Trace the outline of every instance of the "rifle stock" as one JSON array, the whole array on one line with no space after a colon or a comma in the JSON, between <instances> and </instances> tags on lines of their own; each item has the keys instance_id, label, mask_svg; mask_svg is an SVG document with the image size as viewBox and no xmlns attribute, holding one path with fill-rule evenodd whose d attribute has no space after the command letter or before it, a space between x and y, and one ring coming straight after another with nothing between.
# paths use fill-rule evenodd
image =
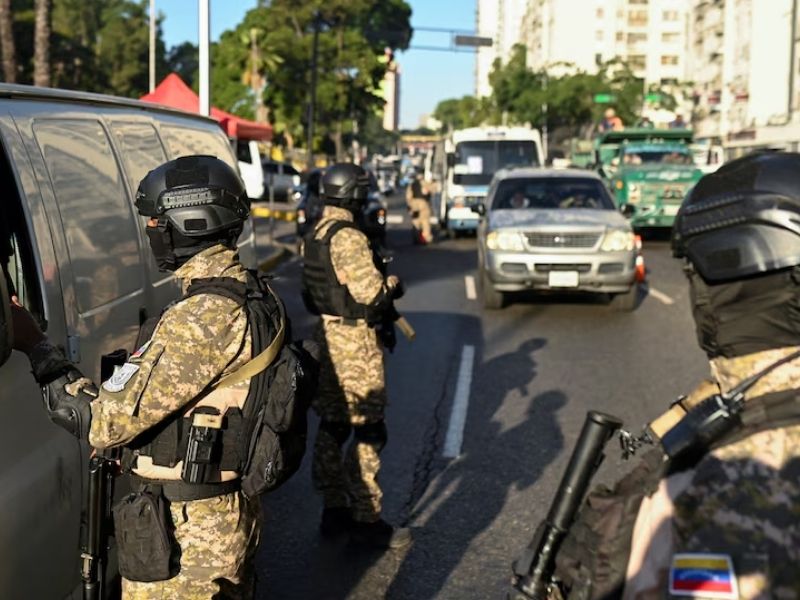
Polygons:
<instances>
[{"instance_id":1,"label":"rifle stock","mask_svg":"<svg viewBox=\"0 0 800 600\"><path fill-rule=\"evenodd\" d=\"M593 477L602 462L604 447L612 435L623 425L616 417L591 410L587 415L579 438L546 518L538 527L533 539L513 566L514 580L507 596L508 600L540 600L559 594L553 594L555 563L559 549L573 522Z\"/></svg>"},{"instance_id":2,"label":"rifle stock","mask_svg":"<svg viewBox=\"0 0 800 600\"><path fill-rule=\"evenodd\" d=\"M104 570L107 564L107 556L111 509L113 498L113 480L116 470L115 461L99 453L90 459L86 511L87 521L81 555L81 575L83 582L83 600L101 600L104 596Z\"/></svg>"}]
</instances>

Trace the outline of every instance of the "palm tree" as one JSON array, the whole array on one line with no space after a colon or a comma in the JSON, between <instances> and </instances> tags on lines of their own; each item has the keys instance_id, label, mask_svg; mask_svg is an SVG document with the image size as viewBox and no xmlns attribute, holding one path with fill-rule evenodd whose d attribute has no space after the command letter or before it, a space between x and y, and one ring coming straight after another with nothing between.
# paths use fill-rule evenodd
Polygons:
<instances>
[{"instance_id":1,"label":"palm tree","mask_svg":"<svg viewBox=\"0 0 800 600\"><path fill-rule=\"evenodd\" d=\"M16 80L17 68L15 46L13 34L13 17L10 6L11 0L0 0L0 49L2 52L2 63L4 80L9 83L14 83Z\"/></svg>"},{"instance_id":2,"label":"palm tree","mask_svg":"<svg viewBox=\"0 0 800 600\"><path fill-rule=\"evenodd\" d=\"M50 18L51 0L35 0L35 23L34 46L34 85L46 87L50 87Z\"/></svg>"},{"instance_id":3,"label":"palm tree","mask_svg":"<svg viewBox=\"0 0 800 600\"><path fill-rule=\"evenodd\" d=\"M255 118L256 122L269 122L269 111L263 101L263 94L267 84L267 73L276 71L284 60L277 53L268 40L263 39L263 31L257 28L252 28L241 36L242 43L250 47L246 68L242 75L242 82L250 87L253 95Z\"/></svg>"}]
</instances>

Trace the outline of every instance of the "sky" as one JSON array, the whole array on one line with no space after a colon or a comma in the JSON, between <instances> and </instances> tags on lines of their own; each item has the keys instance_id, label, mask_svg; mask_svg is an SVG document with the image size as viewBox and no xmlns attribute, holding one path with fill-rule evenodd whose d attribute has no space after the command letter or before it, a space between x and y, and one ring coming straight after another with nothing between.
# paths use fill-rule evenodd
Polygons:
<instances>
[{"instance_id":1,"label":"sky","mask_svg":"<svg viewBox=\"0 0 800 600\"><path fill-rule=\"evenodd\" d=\"M414 49L418 45L450 47L450 34L416 31L409 50L398 54L397 58L401 68L401 98L400 127L411 129L418 127L421 114L430 114L440 100L471 94L474 89L474 54L467 52L449 52ZM475 0L407 0L413 9L411 21L413 27L436 28L473 31L475 26ZM164 15L163 30L167 49L186 40L197 44L198 34L197 2L193 0L155 0L156 10ZM212 39L217 40L221 33L236 26L248 10L256 6L257 0L210 0Z\"/></svg>"}]
</instances>

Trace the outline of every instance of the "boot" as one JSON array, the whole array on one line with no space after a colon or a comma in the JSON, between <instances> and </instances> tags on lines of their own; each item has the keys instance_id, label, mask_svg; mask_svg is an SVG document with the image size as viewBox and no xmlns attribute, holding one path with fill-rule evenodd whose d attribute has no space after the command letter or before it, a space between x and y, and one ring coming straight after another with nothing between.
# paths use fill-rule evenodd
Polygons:
<instances>
[{"instance_id":1,"label":"boot","mask_svg":"<svg viewBox=\"0 0 800 600\"><path fill-rule=\"evenodd\" d=\"M324 537L331 538L336 537L345 533L352 527L353 523L349 507L327 507L323 509L320 525L320 532Z\"/></svg>"},{"instance_id":2,"label":"boot","mask_svg":"<svg viewBox=\"0 0 800 600\"><path fill-rule=\"evenodd\" d=\"M351 535L351 539L354 543L379 549L392 549L401 548L411 543L412 539L410 529L395 527L391 525L382 519L372 522L362 522L354 521L350 531Z\"/></svg>"}]
</instances>

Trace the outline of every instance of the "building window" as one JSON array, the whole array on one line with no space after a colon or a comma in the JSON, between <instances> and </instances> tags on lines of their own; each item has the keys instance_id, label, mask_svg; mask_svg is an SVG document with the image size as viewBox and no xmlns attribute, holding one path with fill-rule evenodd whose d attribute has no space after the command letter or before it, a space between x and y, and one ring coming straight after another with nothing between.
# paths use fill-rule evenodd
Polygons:
<instances>
[{"instance_id":1,"label":"building window","mask_svg":"<svg viewBox=\"0 0 800 600\"><path fill-rule=\"evenodd\" d=\"M628 63L632 70L637 71L644 70L646 67L646 55L628 55Z\"/></svg>"},{"instance_id":2,"label":"building window","mask_svg":"<svg viewBox=\"0 0 800 600\"><path fill-rule=\"evenodd\" d=\"M624 32L618 31L616 34L616 40L617 42L621 42L624 41L624 36L625 36Z\"/></svg>"},{"instance_id":3,"label":"building window","mask_svg":"<svg viewBox=\"0 0 800 600\"><path fill-rule=\"evenodd\" d=\"M601 30L597 30L596 33L596 40L602 42L604 38L604 32Z\"/></svg>"},{"instance_id":4,"label":"building window","mask_svg":"<svg viewBox=\"0 0 800 600\"><path fill-rule=\"evenodd\" d=\"M648 22L648 10L631 10L628 15L628 25L634 27L643 27L647 26Z\"/></svg>"},{"instance_id":5,"label":"building window","mask_svg":"<svg viewBox=\"0 0 800 600\"><path fill-rule=\"evenodd\" d=\"M645 33L632 32L627 34L627 42L630 44L646 43L648 35Z\"/></svg>"},{"instance_id":6,"label":"building window","mask_svg":"<svg viewBox=\"0 0 800 600\"><path fill-rule=\"evenodd\" d=\"M679 57L675 55L666 55L661 57L661 64L664 66L673 66L678 65L679 61Z\"/></svg>"},{"instance_id":7,"label":"building window","mask_svg":"<svg viewBox=\"0 0 800 600\"><path fill-rule=\"evenodd\" d=\"M629 0L629 4L632 5L644 5L648 4L648 0Z\"/></svg>"},{"instance_id":8,"label":"building window","mask_svg":"<svg viewBox=\"0 0 800 600\"><path fill-rule=\"evenodd\" d=\"M596 18L601 19L604 17L604 10L602 7L598 7L596 10Z\"/></svg>"},{"instance_id":9,"label":"building window","mask_svg":"<svg viewBox=\"0 0 800 600\"><path fill-rule=\"evenodd\" d=\"M680 17L680 12L676 10L665 10L662 14L663 21L670 22L674 22L679 21Z\"/></svg>"},{"instance_id":10,"label":"building window","mask_svg":"<svg viewBox=\"0 0 800 600\"><path fill-rule=\"evenodd\" d=\"M681 34L678 32L663 32L661 35L662 43L676 43L680 41Z\"/></svg>"}]
</instances>

